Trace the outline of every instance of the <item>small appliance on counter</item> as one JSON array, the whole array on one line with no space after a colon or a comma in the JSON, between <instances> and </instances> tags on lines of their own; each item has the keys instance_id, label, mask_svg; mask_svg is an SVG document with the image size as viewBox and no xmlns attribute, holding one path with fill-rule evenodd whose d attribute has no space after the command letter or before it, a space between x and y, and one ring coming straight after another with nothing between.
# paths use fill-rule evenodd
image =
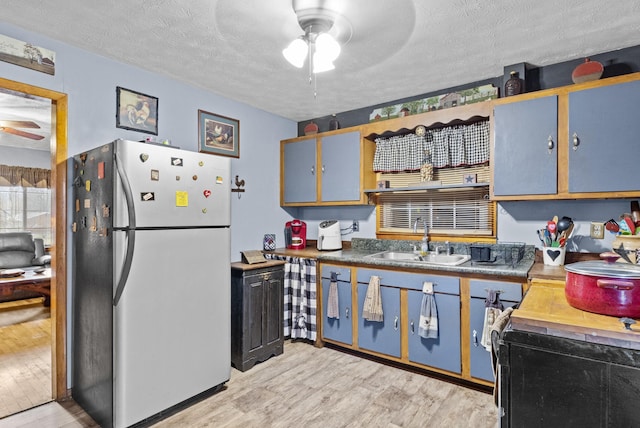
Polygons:
<instances>
[{"instance_id":1,"label":"small appliance on counter","mask_svg":"<svg viewBox=\"0 0 640 428\"><path fill-rule=\"evenodd\" d=\"M336 220L328 220L320 222L318 231L317 248L319 250L337 250L342 249L342 244L340 226L339 222Z\"/></svg>"},{"instance_id":2,"label":"small appliance on counter","mask_svg":"<svg viewBox=\"0 0 640 428\"><path fill-rule=\"evenodd\" d=\"M304 249L306 246L306 223L298 219L293 220L285 223L285 241L287 249Z\"/></svg>"}]
</instances>

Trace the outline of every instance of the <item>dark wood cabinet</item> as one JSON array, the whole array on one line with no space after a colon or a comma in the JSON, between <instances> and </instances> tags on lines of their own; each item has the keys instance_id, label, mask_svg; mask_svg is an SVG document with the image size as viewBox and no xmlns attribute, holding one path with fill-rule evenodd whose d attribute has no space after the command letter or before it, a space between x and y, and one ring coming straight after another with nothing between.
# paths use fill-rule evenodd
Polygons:
<instances>
[{"instance_id":1,"label":"dark wood cabinet","mask_svg":"<svg viewBox=\"0 0 640 428\"><path fill-rule=\"evenodd\" d=\"M246 371L256 364L274 356L282 354L283 350L283 311L284 261L274 260L252 265L237 262L231 264L231 361L233 366L241 371Z\"/></svg>"},{"instance_id":2,"label":"dark wood cabinet","mask_svg":"<svg viewBox=\"0 0 640 428\"><path fill-rule=\"evenodd\" d=\"M550 336L529 332L505 331L500 347L501 405L503 409L502 427L630 427L640 426L640 414L637 403L640 392L640 364L638 352L623 348Z\"/></svg>"},{"instance_id":3,"label":"dark wood cabinet","mask_svg":"<svg viewBox=\"0 0 640 428\"><path fill-rule=\"evenodd\" d=\"M563 288L532 286L520 307L511 315L511 326L504 331L499 342L499 406L501 410L501 427L526 428L537 427L640 427L640 416L637 403L640 396L640 343L637 330L626 330L617 318L584 312L569 306L566 302Z\"/></svg>"}]
</instances>

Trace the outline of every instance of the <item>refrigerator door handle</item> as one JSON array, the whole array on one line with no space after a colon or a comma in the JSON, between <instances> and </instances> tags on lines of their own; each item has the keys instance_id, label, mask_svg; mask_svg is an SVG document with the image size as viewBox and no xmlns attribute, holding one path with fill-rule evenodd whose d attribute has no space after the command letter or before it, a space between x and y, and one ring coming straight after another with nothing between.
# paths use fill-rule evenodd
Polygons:
<instances>
[{"instance_id":1,"label":"refrigerator door handle","mask_svg":"<svg viewBox=\"0 0 640 428\"><path fill-rule=\"evenodd\" d=\"M135 232L136 222L133 196L130 184L123 165L116 150L115 162L119 177L121 181L124 194L127 206L128 220L128 226L126 229L127 234L126 245L127 245L124 263L120 275L113 301L113 306L117 306L123 292L131 269L132 261L135 245Z\"/></svg>"}]
</instances>

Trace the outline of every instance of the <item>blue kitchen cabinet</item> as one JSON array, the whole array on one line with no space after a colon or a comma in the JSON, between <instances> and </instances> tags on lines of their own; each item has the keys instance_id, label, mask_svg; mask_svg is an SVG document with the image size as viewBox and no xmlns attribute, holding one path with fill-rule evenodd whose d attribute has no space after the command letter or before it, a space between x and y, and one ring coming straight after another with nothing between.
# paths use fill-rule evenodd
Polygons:
<instances>
[{"instance_id":1,"label":"blue kitchen cabinet","mask_svg":"<svg viewBox=\"0 0 640 428\"><path fill-rule=\"evenodd\" d=\"M371 142L365 143L361 137L360 128L355 126L354 130L341 130L315 135L311 138L300 137L281 141L281 206L312 206L365 205L369 203L368 197L364 190L375 187L376 175L373 171L373 160L376 145Z\"/></svg>"},{"instance_id":2,"label":"blue kitchen cabinet","mask_svg":"<svg viewBox=\"0 0 640 428\"><path fill-rule=\"evenodd\" d=\"M283 144L283 182L284 188L282 192L283 203L292 203L315 202L317 197L316 192L317 175L316 168L316 137Z\"/></svg>"},{"instance_id":3,"label":"blue kitchen cabinet","mask_svg":"<svg viewBox=\"0 0 640 428\"><path fill-rule=\"evenodd\" d=\"M470 337L470 373L472 377L492 382L494 381L494 376L491 359L491 353L484 348L481 343L485 316L485 300L490 290L500 291L500 299L503 304L505 309L515 305L521 301L522 297L522 284L518 283L496 281L480 280L470 280L470 329L469 333Z\"/></svg>"},{"instance_id":4,"label":"blue kitchen cabinet","mask_svg":"<svg viewBox=\"0 0 640 428\"><path fill-rule=\"evenodd\" d=\"M635 154L640 133L640 121L636 106L640 93L640 80L634 76L629 77L607 79L545 91L541 97L518 96L508 100L499 100L494 108L494 138L492 155L493 175L492 198L497 200L530 199L540 199L552 195L562 198L584 198L637 197L640 193L637 187Z\"/></svg>"},{"instance_id":5,"label":"blue kitchen cabinet","mask_svg":"<svg viewBox=\"0 0 640 428\"><path fill-rule=\"evenodd\" d=\"M404 277L402 273L369 269L358 269L357 276L358 316L358 348L368 350L399 358L401 354L401 326L400 289L395 285L402 282L399 278ZM364 302L369 284L372 276L378 276L380 280L380 290L382 301L383 321L379 322L365 320L362 316Z\"/></svg>"},{"instance_id":6,"label":"blue kitchen cabinet","mask_svg":"<svg viewBox=\"0 0 640 428\"><path fill-rule=\"evenodd\" d=\"M350 269L331 266L322 266L322 277L322 338L337 341L351 346L353 342L352 313L353 315L352 300L352 288L350 276ZM331 275L331 272L336 272L338 280L337 282L338 296L339 319L327 317L328 300Z\"/></svg>"},{"instance_id":7,"label":"blue kitchen cabinet","mask_svg":"<svg viewBox=\"0 0 640 428\"><path fill-rule=\"evenodd\" d=\"M348 201L359 200L361 192L360 179L360 131L324 136L321 140L322 152L321 167L321 201L325 202Z\"/></svg>"},{"instance_id":8,"label":"blue kitchen cabinet","mask_svg":"<svg viewBox=\"0 0 640 428\"><path fill-rule=\"evenodd\" d=\"M364 349L399 358L401 354L400 315L400 289L389 287L381 285L380 289L383 311L383 321L371 321L365 320L362 316L362 312L368 286L368 284L358 283L358 311L359 315L358 324L358 347Z\"/></svg>"},{"instance_id":9,"label":"blue kitchen cabinet","mask_svg":"<svg viewBox=\"0 0 640 428\"><path fill-rule=\"evenodd\" d=\"M494 110L495 141L492 161L494 170L493 179L493 194L497 196L557 194L558 162L557 136L558 122L558 97L554 95L506 104L497 105Z\"/></svg>"},{"instance_id":10,"label":"blue kitchen cabinet","mask_svg":"<svg viewBox=\"0 0 640 428\"><path fill-rule=\"evenodd\" d=\"M434 339L426 339L419 336L418 332L420 316L424 292L415 290L408 290L408 317L409 322L408 341L408 351L409 361L461 374L460 325L460 294L451 294L439 292L440 287L436 285L434 295L438 316L438 337Z\"/></svg>"},{"instance_id":11,"label":"blue kitchen cabinet","mask_svg":"<svg viewBox=\"0 0 640 428\"><path fill-rule=\"evenodd\" d=\"M569 122L568 137L569 147L569 193L591 192L638 191L637 168L637 158L640 129L640 115L637 107L640 96L640 80L582 90L569 93Z\"/></svg>"}]
</instances>

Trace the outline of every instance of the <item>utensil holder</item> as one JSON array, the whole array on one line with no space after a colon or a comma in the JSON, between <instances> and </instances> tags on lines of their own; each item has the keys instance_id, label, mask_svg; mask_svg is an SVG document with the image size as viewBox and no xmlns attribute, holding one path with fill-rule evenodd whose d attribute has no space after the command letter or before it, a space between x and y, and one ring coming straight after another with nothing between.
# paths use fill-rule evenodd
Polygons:
<instances>
[{"instance_id":1,"label":"utensil holder","mask_svg":"<svg viewBox=\"0 0 640 428\"><path fill-rule=\"evenodd\" d=\"M563 266L565 261L566 249L565 247L543 247L542 251L543 255L543 261L545 265L554 266Z\"/></svg>"}]
</instances>

